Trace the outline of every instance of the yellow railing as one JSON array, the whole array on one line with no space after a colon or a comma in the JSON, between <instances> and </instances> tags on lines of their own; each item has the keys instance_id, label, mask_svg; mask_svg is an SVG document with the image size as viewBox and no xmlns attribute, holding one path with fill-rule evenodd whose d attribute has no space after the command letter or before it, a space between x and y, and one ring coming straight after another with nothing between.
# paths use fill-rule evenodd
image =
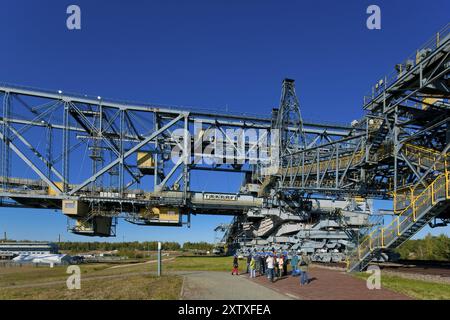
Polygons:
<instances>
[{"instance_id":1,"label":"yellow railing","mask_svg":"<svg viewBox=\"0 0 450 320\"><path fill-rule=\"evenodd\" d=\"M312 174L316 174L317 170L321 173L328 171L335 171L337 166L338 170L343 170L347 168L347 166L361 162L364 157L364 150L361 150L353 155L348 155L340 157L336 160L336 157L332 157L328 159L315 162L307 163L298 167L288 168L289 169L283 168L281 173L286 173L289 175L294 174L301 175L302 173L306 174L310 172Z\"/></svg>"},{"instance_id":2,"label":"yellow railing","mask_svg":"<svg viewBox=\"0 0 450 320\"><path fill-rule=\"evenodd\" d=\"M450 154L444 154L438 162L438 160L441 155L442 154L438 151L420 146L410 144L406 144L403 151L406 156L420 165L423 165L430 168L433 167L434 171L447 172L447 159ZM414 198L421 194L424 189L425 188L420 185L415 187L411 186L407 186L393 193L394 211L395 213L399 213L409 206Z\"/></svg>"},{"instance_id":3,"label":"yellow railing","mask_svg":"<svg viewBox=\"0 0 450 320\"><path fill-rule=\"evenodd\" d=\"M415 145L409 144L404 145L404 154L411 159L416 162L420 165L423 165L427 167L433 167L434 170L438 170L443 171L445 168L445 164L447 160L448 154L444 155L441 159L441 161L436 161L440 156L440 152L435 150Z\"/></svg>"},{"instance_id":4,"label":"yellow railing","mask_svg":"<svg viewBox=\"0 0 450 320\"><path fill-rule=\"evenodd\" d=\"M364 238L357 248L356 254L353 258L357 262L364 258L367 254L377 248L384 248L393 240L402 234L409 227L410 223L414 223L428 208L433 206L439 201L450 199L450 173L442 173L434 181L417 196L414 197L409 205L385 227L375 229L374 231Z\"/></svg>"}]
</instances>

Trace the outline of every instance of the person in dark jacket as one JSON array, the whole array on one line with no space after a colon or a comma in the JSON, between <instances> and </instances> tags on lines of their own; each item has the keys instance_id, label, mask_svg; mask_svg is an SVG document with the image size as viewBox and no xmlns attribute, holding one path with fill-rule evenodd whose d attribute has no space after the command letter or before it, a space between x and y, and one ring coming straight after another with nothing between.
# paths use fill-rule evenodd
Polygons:
<instances>
[{"instance_id":1,"label":"person in dark jacket","mask_svg":"<svg viewBox=\"0 0 450 320\"><path fill-rule=\"evenodd\" d=\"M246 273L249 273L250 271L250 264L252 259L252 255L250 253L247 257L247 266Z\"/></svg>"},{"instance_id":2,"label":"person in dark jacket","mask_svg":"<svg viewBox=\"0 0 450 320\"><path fill-rule=\"evenodd\" d=\"M283 276L287 276L287 271L288 261L288 257L285 253L283 263Z\"/></svg>"},{"instance_id":3,"label":"person in dark jacket","mask_svg":"<svg viewBox=\"0 0 450 320\"><path fill-rule=\"evenodd\" d=\"M235 255L233 260L233 264L232 275L237 274L235 275L239 275L239 266L238 259L237 255Z\"/></svg>"},{"instance_id":4,"label":"person in dark jacket","mask_svg":"<svg viewBox=\"0 0 450 320\"><path fill-rule=\"evenodd\" d=\"M305 285L309 283L309 279L308 272L311 261L308 255L303 251L302 253L299 261L301 274L300 277L300 281L301 285Z\"/></svg>"},{"instance_id":5,"label":"person in dark jacket","mask_svg":"<svg viewBox=\"0 0 450 320\"><path fill-rule=\"evenodd\" d=\"M258 271L259 273L260 267L260 263L259 254L255 254L253 257L255 261L255 271Z\"/></svg>"},{"instance_id":6,"label":"person in dark jacket","mask_svg":"<svg viewBox=\"0 0 450 320\"><path fill-rule=\"evenodd\" d=\"M263 254L262 253L259 257L260 261L260 267L259 272L260 270L260 275L264 275L266 272L266 256Z\"/></svg>"},{"instance_id":7,"label":"person in dark jacket","mask_svg":"<svg viewBox=\"0 0 450 320\"><path fill-rule=\"evenodd\" d=\"M276 254L273 255L274 265L274 277L277 277L279 274L278 265L279 267L278 260L278 256L277 258Z\"/></svg>"}]
</instances>

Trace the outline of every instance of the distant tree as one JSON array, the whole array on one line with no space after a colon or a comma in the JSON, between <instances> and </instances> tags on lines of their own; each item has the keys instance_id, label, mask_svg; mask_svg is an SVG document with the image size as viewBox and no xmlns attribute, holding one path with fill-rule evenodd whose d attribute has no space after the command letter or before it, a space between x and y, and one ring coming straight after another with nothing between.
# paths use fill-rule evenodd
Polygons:
<instances>
[{"instance_id":1,"label":"distant tree","mask_svg":"<svg viewBox=\"0 0 450 320\"><path fill-rule=\"evenodd\" d=\"M198 250L211 251L214 247L214 245L206 242L185 242L183 245L183 250Z\"/></svg>"},{"instance_id":2,"label":"distant tree","mask_svg":"<svg viewBox=\"0 0 450 320\"><path fill-rule=\"evenodd\" d=\"M60 250L67 251L75 252L82 253L80 252L97 251L110 251L117 250L128 253L136 251L153 251L157 250L158 242L154 241L150 241L142 242L135 241L133 242L123 242L119 243L105 242L61 242L59 245ZM181 245L177 242L162 242L162 249L165 250L174 251L181 250Z\"/></svg>"},{"instance_id":3,"label":"distant tree","mask_svg":"<svg viewBox=\"0 0 450 320\"><path fill-rule=\"evenodd\" d=\"M419 260L431 260L450 261L450 238L446 235L442 234L438 236L432 236L431 234L427 234L423 239L411 240L407 241L398 248L396 250L400 255L402 259Z\"/></svg>"}]
</instances>

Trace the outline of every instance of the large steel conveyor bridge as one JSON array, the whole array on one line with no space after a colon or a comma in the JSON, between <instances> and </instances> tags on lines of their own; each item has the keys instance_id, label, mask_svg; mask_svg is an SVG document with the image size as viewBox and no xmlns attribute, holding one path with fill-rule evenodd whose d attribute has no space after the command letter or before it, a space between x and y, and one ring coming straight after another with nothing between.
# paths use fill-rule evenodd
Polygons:
<instances>
[{"instance_id":1,"label":"large steel conveyor bridge","mask_svg":"<svg viewBox=\"0 0 450 320\"><path fill-rule=\"evenodd\" d=\"M348 125L341 125L305 122L302 118L293 80L284 79L279 106L267 117L117 101L96 97L6 85L0 85L0 134L1 146L0 187L1 207L57 209L70 218L69 231L86 236L114 236L117 217L136 224L178 226L189 224L191 214L219 214L236 216L227 231L224 241L227 245L242 248L295 250L303 249L320 259L336 255L347 259L350 270L360 270L387 249L397 247L427 224L434 226L446 225L450 219L449 206L450 193L447 157L450 146L449 108L450 86L450 47L449 26L446 26L412 56L396 66L393 74L377 81L369 95L364 97L365 117ZM242 174L244 183L233 194L191 189L191 176L197 171L216 171ZM372 201L378 199L393 200L392 218L386 224L375 218Z\"/></svg>"}]
</instances>

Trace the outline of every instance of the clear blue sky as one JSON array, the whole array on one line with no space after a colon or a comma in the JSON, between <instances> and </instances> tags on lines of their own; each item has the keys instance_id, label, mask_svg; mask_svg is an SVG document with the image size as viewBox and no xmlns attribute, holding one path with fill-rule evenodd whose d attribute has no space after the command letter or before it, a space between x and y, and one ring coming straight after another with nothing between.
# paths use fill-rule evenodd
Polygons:
<instances>
[{"instance_id":1,"label":"clear blue sky","mask_svg":"<svg viewBox=\"0 0 450 320\"><path fill-rule=\"evenodd\" d=\"M305 120L349 122L362 116L362 97L374 83L410 54L449 21L450 4L449 0L417 1L356 1L266 1L262 0L120 1L49 0L43 1L1 0L0 23L0 81L43 88L76 92L118 99L209 108L269 115L271 108L278 104L282 78L295 78ZM65 240L90 240L66 233L66 218L59 213L33 210L15 210L0 208L0 232L7 231L11 238L55 240L60 232ZM213 229L219 222L228 222L230 217L193 217L191 229L181 228L137 227L121 221L115 241L134 240L214 241ZM241 177L203 175L195 177L194 188L221 191L237 191ZM80 5L82 13L82 31L69 31L66 27L66 7L71 4ZM374 3L381 7L382 30L366 29L366 7ZM432 232L450 232L448 228Z\"/></svg>"}]
</instances>

